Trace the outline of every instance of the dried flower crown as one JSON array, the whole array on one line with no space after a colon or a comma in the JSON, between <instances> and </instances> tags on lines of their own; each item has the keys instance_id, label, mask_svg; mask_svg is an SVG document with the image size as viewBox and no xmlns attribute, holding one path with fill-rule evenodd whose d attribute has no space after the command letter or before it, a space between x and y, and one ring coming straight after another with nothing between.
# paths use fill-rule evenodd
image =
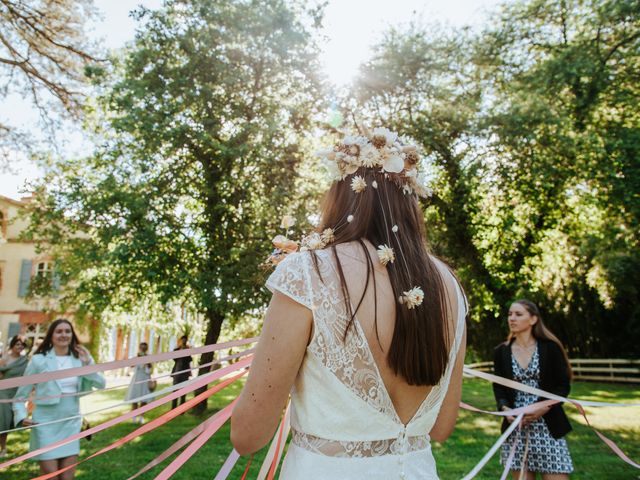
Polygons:
<instances>
[{"instance_id":1,"label":"dried flower crown","mask_svg":"<svg viewBox=\"0 0 640 480\"><path fill-rule=\"evenodd\" d=\"M380 126L364 135L348 136L331 148L318 151L317 155L326 161L333 179L342 180L355 173L361 168L377 169L386 174L385 177L400 186L406 194L415 194L421 197L431 196L431 191L426 187L424 174L418 171L420 159L417 147L400 138L398 134ZM351 181L351 187L357 193L364 191L368 186L364 178L358 175L353 177ZM372 181L372 187L377 189L377 184Z\"/></svg>"},{"instance_id":2,"label":"dried flower crown","mask_svg":"<svg viewBox=\"0 0 640 480\"><path fill-rule=\"evenodd\" d=\"M423 197L432 195L430 189L426 187L424 175L418 171L420 160L420 156L416 147L400 140L397 134L385 128L380 127L373 130L371 134L348 136L331 148L318 152L318 155L326 160L335 180L342 181L352 175L350 187L357 194L364 192L369 186L363 177L355 174L361 168L378 170L384 174L384 179L389 180L401 188L405 194ZM277 235L273 240L274 250L264 264L277 265L287 254L298 251L323 249L334 240L335 229L327 228L322 232L314 232L303 237L300 242L293 241L282 235ZM419 286L415 286L402 294L398 300L400 304L412 309L422 304L424 297L424 292ZM377 252L381 265L385 267L396 260L396 252L386 244L379 246ZM280 225L288 234L295 221L293 217L286 215ZM392 225L389 229L392 235L398 236L398 227L390 217ZM355 216L351 214L346 218L347 223L352 222ZM377 190L379 185L373 180L370 186ZM400 251L402 260L408 273L406 260Z\"/></svg>"}]
</instances>

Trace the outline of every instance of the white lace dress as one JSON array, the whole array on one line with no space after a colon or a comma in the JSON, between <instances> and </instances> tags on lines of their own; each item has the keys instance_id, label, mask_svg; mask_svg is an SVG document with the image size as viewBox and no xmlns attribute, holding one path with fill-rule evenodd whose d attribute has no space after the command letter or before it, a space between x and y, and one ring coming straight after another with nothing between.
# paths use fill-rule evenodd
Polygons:
<instances>
[{"instance_id":1,"label":"white lace dress","mask_svg":"<svg viewBox=\"0 0 640 480\"><path fill-rule=\"evenodd\" d=\"M292 437L281 472L281 479L327 480L374 479L438 479L428 434L435 422L447 389L464 329L465 303L462 291L457 287L457 312L455 339L445 374L439 384L433 387L411 420L405 426L399 418L379 372L361 326L356 322L343 343L343 336L348 319L341 294L339 282L330 251L317 251L322 282L315 269L309 252L290 254L267 280L268 289L281 292L313 311L314 331L291 394L291 419Z\"/></svg>"}]
</instances>

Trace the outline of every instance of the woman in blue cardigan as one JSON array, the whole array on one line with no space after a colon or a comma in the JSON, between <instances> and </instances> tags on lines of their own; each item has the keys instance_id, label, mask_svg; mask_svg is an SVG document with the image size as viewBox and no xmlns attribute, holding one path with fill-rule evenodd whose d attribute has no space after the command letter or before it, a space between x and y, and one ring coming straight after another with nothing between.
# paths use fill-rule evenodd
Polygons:
<instances>
[{"instance_id":1,"label":"woman in blue cardigan","mask_svg":"<svg viewBox=\"0 0 640 480\"><path fill-rule=\"evenodd\" d=\"M89 393L95 388L104 388L106 382L102 374L96 373L78 377L70 377L35 384L34 408L32 418L28 418L24 401L14 403L14 420L17 426L32 426L30 441L30 451L52 444L80 432L83 419L79 417L47 425L38 425L51 421L79 415L79 392L84 394ZM58 319L51 324L43 341L34 354L25 371L24 376L90 365L94 362L89 352L81 346L71 323L65 319ZM77 440L35 457L39 461L42 474L51 473L77 462L79 450L79 441ZM18 389L15 398L26 401L33 389L34 385L25 385ZM69 469L55 478L62 480L72 480L75 475L75 469Z\"/></svg>"}]
</instances>

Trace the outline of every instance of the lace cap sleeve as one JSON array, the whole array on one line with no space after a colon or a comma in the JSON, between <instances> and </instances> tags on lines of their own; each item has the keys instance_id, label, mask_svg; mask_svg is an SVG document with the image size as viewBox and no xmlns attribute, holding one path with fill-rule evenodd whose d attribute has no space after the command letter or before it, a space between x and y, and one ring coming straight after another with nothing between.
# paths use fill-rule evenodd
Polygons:
<instances>
[{"instance_id":1,"label":"lace cap sleeve","mask_svg":"<svg viewBox=\"0 0 640 480\"><path fill-rule=\"evenodd\" d=\"M272 292L278 291L286 295L295 301L312 310L313 303L312 300L311 283L309 275L309 263L310 259L308 254L303 252L289 254L281 263L279 263L275 270L269 277L266 282L267 288Z\"/></svg>"}]
</instances>

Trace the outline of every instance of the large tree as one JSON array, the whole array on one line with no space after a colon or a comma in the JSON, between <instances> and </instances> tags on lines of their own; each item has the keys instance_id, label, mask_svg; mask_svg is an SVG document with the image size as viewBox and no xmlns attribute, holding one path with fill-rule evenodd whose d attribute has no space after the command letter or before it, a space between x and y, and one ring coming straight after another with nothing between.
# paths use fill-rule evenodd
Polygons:
<instances>
[{"instance_id":1,"label":"large tree","mask_svg":"<svg viewBox=\"0 0 640 480\"><path fill-rule=\"evenodd\" d=\"M537 0L506 5L498 22L484 33L478 43L478 56L492 103L485 120L492 156L493 185L488 189L487 216L494 219L480 234L486 239L487 265L499 275L511 278L520 293L531 295L545 307L554 328L573 351L583 355L632 354L635 348L633 338L640 335L639 245L640 237L640 116L635 105L640 89L640 18L637 2L628 0L571 1L567 0ZM504 261L513 250L519 262Z\"/></svg>"},{"instance_id":2,"label":"large tree","mask_svg":"<svg viewBox=\"0 0 640 480\"><path fill-rule=\"evenodd\" d=\"M295 2L264 0L242 1L174 0L157 11L139 10L136 17L142 25L111 86L107 85L100 101L105 143L89 158L55 163L32 210L33 236L52 245L59 258L61 282L74 287L67 290L68 301L81 306L93 317L113 305L126 306L152 295L163 303L186 302L196 307L207 319L206 344L216 343L223 321L263 305L267 295L257 287L265 280L260 265L269 251L280 214L293 212L302 195L297 191L298 169L305 151L304 133L309 131L313 114L321 105L312 30L319 21L319 11Z\"/></svg>"}]
</instances>

